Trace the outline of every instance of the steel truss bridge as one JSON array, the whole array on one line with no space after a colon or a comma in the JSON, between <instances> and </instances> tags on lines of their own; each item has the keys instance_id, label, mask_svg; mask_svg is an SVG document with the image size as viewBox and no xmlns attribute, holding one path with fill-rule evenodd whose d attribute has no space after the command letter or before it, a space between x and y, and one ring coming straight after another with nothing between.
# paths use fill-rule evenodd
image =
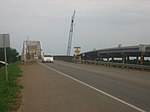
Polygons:
<instances>
[{"instance_id":1,"label":"steel truss bridge","mask_svg":"<svg viewBox=\"0 0 150 112\"><path fill-rule=\"evenodd\" d=\"M27 40L29 41L24 41L23 43L23 47L21 59L24 63L25 62L37 59L41 58L41 50L42 52L41 47L40 41L31 41Z\"/></svg>"}]
</instances>

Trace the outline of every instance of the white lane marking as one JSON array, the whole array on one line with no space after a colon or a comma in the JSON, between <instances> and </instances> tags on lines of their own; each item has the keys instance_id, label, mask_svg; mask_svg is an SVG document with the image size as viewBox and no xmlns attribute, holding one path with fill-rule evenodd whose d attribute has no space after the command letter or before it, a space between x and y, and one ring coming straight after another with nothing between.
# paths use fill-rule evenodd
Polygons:
<instances>
[{"instance_id":1,"label":"white lane marking","mask_svg":"<svg viewBox=\"0 0 150 112\"><path fill-rule=\"evenodd\" d=\"M38 63L48 68L49 69L50 69L60 74L62 74L62 75L67 77L71 79L84 85L90 88L103 94L109 97L122 103L134 109L139 111L140 112L146 112L146 111L135 106L127 102L120 99L105 92L90 85L81 81L70 76L66 74L52 68L48 66L41 63Z\"/></svg>"}]
</instances>

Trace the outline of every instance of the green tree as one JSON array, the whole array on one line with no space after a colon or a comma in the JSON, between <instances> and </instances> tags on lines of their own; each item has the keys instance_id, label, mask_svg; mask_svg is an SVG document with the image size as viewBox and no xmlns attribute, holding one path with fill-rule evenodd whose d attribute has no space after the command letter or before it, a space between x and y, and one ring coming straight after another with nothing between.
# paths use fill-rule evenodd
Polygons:
<instances>
[{"instance_id":1,"label":"green tree","mask_svg":"<svg viewBox=\"0 0 150 112\"><path fill-rule=\"evenodd\" d=\"M7 53L7 59L8 63L11 63L17 61L17 57L19 54L16 49L10 48L8 48L6 49ZM0 60L3 60L4 62L4 49L2 48L0 48Z\"/></svg>"}]
</instances>

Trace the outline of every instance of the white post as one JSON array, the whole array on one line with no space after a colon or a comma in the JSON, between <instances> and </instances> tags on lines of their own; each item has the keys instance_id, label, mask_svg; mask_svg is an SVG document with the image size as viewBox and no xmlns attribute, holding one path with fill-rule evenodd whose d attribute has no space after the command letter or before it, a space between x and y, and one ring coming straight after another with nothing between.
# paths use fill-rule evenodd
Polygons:
<instances>
[{"instance_id":1,"label":"white post","mask_svg":"<svg viewBox=\"0 0 150 112\"><path fill-rule=\"evenodd\" d=\"M7 55L6 51L7 53L6 49L5 36L5 34L3 34L4 44L4 51L5 63L5 71L6 77L6 81L8 81L8 76L7 63L6 65L7 61Z\"/></svg>"}]
</instances>

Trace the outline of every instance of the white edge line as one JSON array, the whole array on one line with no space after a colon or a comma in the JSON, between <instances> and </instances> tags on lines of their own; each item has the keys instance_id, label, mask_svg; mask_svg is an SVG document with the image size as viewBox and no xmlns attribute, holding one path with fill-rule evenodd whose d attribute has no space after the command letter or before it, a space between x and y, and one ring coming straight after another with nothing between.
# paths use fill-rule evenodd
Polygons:
<instances>
[{"instance_id":1,"label":"white edge line","mask_svg":"<svg viewBox=\"0 0 150 112\"><path fill-rule=\"evenodd\" d=\"M90 88L103 94L109 97L122 103L134 109L139 111L140 112L146 112L146 111L139 108L129 103L127 103L127 102L120 99L107 93L92 86L83 82L68 75L59 71L52 68L48 66L38 62L40 64L48 68L49 69L50 69L60 74L62 74L62 75L67 77L71 79L84 85Z\"/></svg>"}]
</instances>

